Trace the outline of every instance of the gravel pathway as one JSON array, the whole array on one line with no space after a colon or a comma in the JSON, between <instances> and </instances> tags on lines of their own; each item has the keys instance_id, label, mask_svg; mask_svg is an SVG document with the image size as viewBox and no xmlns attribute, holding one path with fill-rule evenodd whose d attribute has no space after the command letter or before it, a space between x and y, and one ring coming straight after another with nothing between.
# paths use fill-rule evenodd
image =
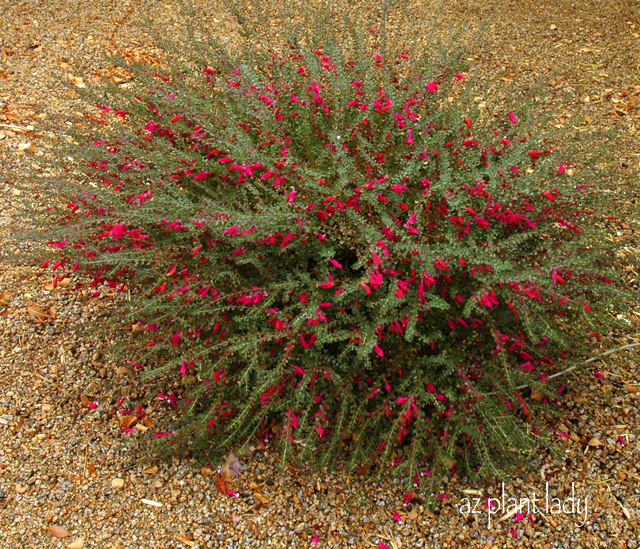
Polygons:
<instances>
[{"instance_id":1,"label":"gravel pathway","mask_svg":"<svg viewBox=\"0 0 640 549\"><path fill-rule=\"evenodd\" d=\"M182 24L173 1L75 0L28 1L0 0L0 548L68 548L72 549L325 547L384 548L445 547L638 548L639 531L638 353L627 349L592 365L603 375L567 375L569 391L557 429L561 456L555 460L545 455L534 459L532 471L504 480L507 497L530 498L534 492L567 501L573 487L576 499L589 497L586 521L572 508L557 514L544 508L530 517L496 513L489 528L487 513L464 513L463 498L502 497L501 482L473 483L467 478L448 478L436 508L430 511L418 498L404 505L405 489L390 475L379 481L341 470L317 473L298 466L281 469L273 455L259 445L240 458L249 468L232 484L239 497L223 496L216 488L214 468L196 469L188 460L152 461L145 457L143 440L161 427L170 410L164 400L145 400L147 388L136 372L104 360L105 350L115 343L88 329L117 299L107 291L98 297L67 291L64 285L54 289L38 267L20 259L28 243L8 242L8 233L29 223L15 208L24 195L15 185L35 176L51 176L47 155L56 141L38 129L45 118L81 110L76 98L57 83L64 77L76 86L87 85L110 68L102 54L117 51L138 59L153 54L153 45L136 24L144 14L166 26ZM634 0L587 1L469 0L441 15L443 19L475 27L492 17L482 40L471 45L475 68L469 78L506 87L515 99L535 79L553 74L541 107L557 113L557 126L570 129L577 114L588 117L580 132L619 128L616 157L611 159L611 198L619 197L620 225L613 228L611 237L623 240L628 254L640 253L638 220L624 217L638 199L637 175L640 164L640 3ZM222 2L202 10L214 33L224 37L230 21ZM120 401L136 415L132 432L123 433L117 406ZM622 336L609 338L602 350L639 340ZM627 315L637 330L639 311Z\"/></svg>"}]
</instances>

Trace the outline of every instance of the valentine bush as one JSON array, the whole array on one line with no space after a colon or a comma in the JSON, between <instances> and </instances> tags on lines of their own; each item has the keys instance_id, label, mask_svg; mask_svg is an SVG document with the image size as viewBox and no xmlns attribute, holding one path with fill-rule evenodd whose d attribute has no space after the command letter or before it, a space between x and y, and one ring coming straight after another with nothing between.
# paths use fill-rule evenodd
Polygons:
<instances>
[{"instance_id":1,"label":"valentine bush","mask_svg":"<svg viewBox=\"0 0 640 549\"><path fill-rule=\"evenodd\" d=\"M131 293L126 305L134 328L124 348L129 358L170 386L178 379L184 381L169 400L178 406L180 421L172 443L183 449L199 447L218 455L255 437L277 439L284 454L292 451L325 464L346 450L353 464L395 462L411 477L424 467L491 474L541 443L548 433L544 410L561 395L554 373L578 362L589 343L603 331L606 251L594 237L600 215L591 202L598 196L535 130L534 111L476 109L467 92L468 79L456 56L431 59L408 49L388 47L379 29L368 29L366 38L349 41L288 38L280 49L250 48L236 56L215 42L192 71L137 67L135 83L113 88L98 106L98 116L72 149L84 167L73 193L61 208L52 205L47 217L61 227L62 235L51 242L57 279L76 269L90 277L89 290L97 293L106 286Z\"/></svg>"}]
</instances>

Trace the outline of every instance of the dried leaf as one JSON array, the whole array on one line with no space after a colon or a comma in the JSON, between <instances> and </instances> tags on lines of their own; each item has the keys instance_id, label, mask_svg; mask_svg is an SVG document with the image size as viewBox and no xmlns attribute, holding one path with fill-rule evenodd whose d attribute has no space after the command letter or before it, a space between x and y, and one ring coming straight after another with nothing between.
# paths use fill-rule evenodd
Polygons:
<instances>
[{"instance_id":1,"label":"dried leaf","mask_svg":"<svg viewBox=\"0 0 640 549\"><path fill-rule=\"evenodd\" d=\"M253 495L262 505L266 505L269 503L269 499L259 492L257 490Z\"/></svg>"},{"instance_id":2,"label":"dried leaf","mask_svg":"<svg viewBox=\"0 0 640 549\"><path fill-rule=\"evenodd\" d=\"M222 469L222 472L224 476L233 475L232 479L233 478L238 477L242 471L247 469L247 466L241 463L232 451L228 456Z\"/></svg>"},{"instance_id":3,"label":"dried leaf","mask_svg":"<svg viewBox=\"0 0 640 549\"><path fill-rule=\"evenodd\" d=\"M120 377L126 375L130 373L130 372L129 368L122 366L124 367L119 367L116 371L116 375Z\"/></svg>"},{"instance_id":4,"label":"dried leaf","mask_svg":"<svg viewBox=\"0 0 640 549\"><path fill-rule=\"evenodd\" d=\"M544 396L543 394L534 389L531 389L531 399L534 400L542 400Z\"/></svg>"},{"instance_id":5,"label":"dried leaf","mask_svg":"<svg viewBox=\"0 0 640 549\"><path fill-rule=\"evenodd\" d=\"M0 300L8 300L10 299L10 295L8 291L6 290L2 290L2 292L0 292Z\"/></svg>"},{"instance_id":6,"label":"dried leaf","mask_svg":"<svg viewBox=\"0 0 640 549\"><path fill-rule=\"evenodd\" d=\"M118 419L120 424L120 428L124 429L128 429L132 427L137 421L137 417L132 414L128 414L130 415L122 415L118 416Z\"/></svg>"},{"instance_id":7,"label":"dried leaf","mask_svg":"<svg viewBox=\"0 0 640 549\"><path fill-rule=\"evenodd\" d=\"M228 485L232 485L235 479L235 475L227 468L223 467L221 471L221 475L222 477Z\"/></svg>"},{"instance_id":8,"label":"dried leaf","mask_svg":"<svg viewBox=\"0 0 640 549\"><path fill-rule=\"evenodd\" d=\"M53 291L55 288L53 282L46 282L44 285L44 289L47 291Z\"/></svg>"},{"instance_id":9,"label":"dried leaf","mask_svg":"<svg viewBox=\"0 0 640 549\"><path fill-rule=\"evenodd\" d=\"M67 546L68 549L83 549L84 545L84 538L80 537L82 538L78 538Z\"/></svg>"},{"instance_id":10,"label":"dried leaf","mask_svg":"<svg viewBox=\"0 0 640 549\"><path fill-rule=\"evenodd\" d=\"M176 539L186 545L190 547L194 547L196 544L196 542L187 538L183 536L177 536Z\"/></svg>"},{"instance_id":11,"label":"dried leaf","mask_svg":"<svg viewBox=\"0 0 640 549\"><path fill-rule=\"evenodd\" d=\"M214 476L214 473L210 468L206 467L202 467L200 471L203 476L206 477L210 477Z\"/></svg>"},{"instance_id":12,"label":"dried leaf","mask_svg":"<svg viewBox=\"0 0 640 549\"><path fill-rule=\"evenodd\" d=\"M158 472L158 466L154 465L155 466L152 466L143 470L142 472L145 474L154 475Z\"/></svg>"},{"instance_id":13,"label":"dried leaf","mask_svg":"<svg viewBox=\"0 0 640 549\"><path fill-rule=\"evenodd\" d=\"M47 529L51 535L57 538L64 538L69 536L72 534L65 528L60 526L52 525L47 528Z\"/></svg>"},{"instance_id":14,"label":"dried leaf","mask_svg":"<svg viewBox=\"0 0 640 549\"><path fill-rule=\"evenodd\" d=\"M79 88L86 88L86 84L84 82L82 77L75 76L71 76L71 81L73 85Z\"/></svg>"},{"instance_id":15,"label":"dried leaf","mask_svg":"<svg viewBox=\"0 0 640 549\"><path fill-rule=\"evenodd\" d=\"M418 515L417 511L414 509L412 509L407 515L407 516L410 520L414 521L417 519Z\"/></svg>"},{"instance_id":16,"label":"dried leaf","mask_svg":"<svg viewBox=\"0 0 640 549\"><path fill-rule=\"evenodd\" d=\"M124 479L120 478L114 478L116 479L112 479L111 484L112 488L116 489L120 489L124 487L125 482Z\"/></svg>"},{"instance_id":17,"label":"dried leaf","mask_svg":"<svg viewBox=\"0 0 640 549\"><path fill-rule=\"evenodd\" d=\"M215 481L216 487L221 494L227 496L228 494L228 489L227 484L224 479L220 476L216 474L215 477Z\"/></svg>"},{"instance_id":18,"label":"dried leaf","mask_svg":"<svg viewBox=\"0 0 640 549\"><path fill-rule=\"evenodd\" d=\"M37 318L37 319L42 321L51 318L50 314L41 310L41 309L35 306L32 305L27 308L28 315L29 314Z\"/></svg>"},{"instance_id":19,"label":"dried leaf","mask_svg":"<svg viewBox=\"0 0 640 549\"><path fill-rule=\"evenodd\" d=\"M603 446L603 444L598 438L594 437L592 437L588 442L588 446L593 447L599 447Z\"/></svg>"},{"instance_id":20,"label":"dried leaf","mask_svg":"<svg viewBox=\"0 0 640 549\"><path fill-rule=\"evenodd\" d=\"M630 393L634 394L638 393L639 390L638 387L631 385L625 385L625 389Z\"/></svg>"},{"instance_id":21,"label":"dried leaf","mask_svg":"<svg viewBox=\"0 0 640 549\"><path fill-rule=\"evenodd\" d=\"M58 281L58 286L62 287L66 287L70 286L71 282L71 279L67 277L64 278Z\"/></svg>"},{"instance_id":22,"label":"dried leaf","mask_svg":"<svg viewBox=\"0 0 640 549\"><path fill-rule=\"evenodd\" d=\"M545 519L550 523L552 527L556 528L558 525L556 521L550 516L547 517L545 514Z\"/></svg>"}]
</instances>

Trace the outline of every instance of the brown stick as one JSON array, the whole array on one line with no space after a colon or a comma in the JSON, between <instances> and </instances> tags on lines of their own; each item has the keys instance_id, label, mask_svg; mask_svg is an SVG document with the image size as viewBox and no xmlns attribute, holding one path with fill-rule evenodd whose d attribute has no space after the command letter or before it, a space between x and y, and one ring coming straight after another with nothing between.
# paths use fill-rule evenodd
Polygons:
<instances>
[{"instance_id":1,"label":"brown stick","mask_svg":"<svg viewBox=\"0 0 640 549\"><path fill-rule=\"evenodd\" d=\"M632 349L640 346L640 342L629 344L607 351L595 356L588 359L583 362L584 365L590 363L617 352L624 350ZM551 379L567 374L576 369L579 365L574 365L566 369L551 375L546 378ZM518 386L514 389L519 390L524 389L528 387L527 383L522 385ZM497 394L497 392L493 392L486 394L489 396Z\"/></svg>"}]
</instances>

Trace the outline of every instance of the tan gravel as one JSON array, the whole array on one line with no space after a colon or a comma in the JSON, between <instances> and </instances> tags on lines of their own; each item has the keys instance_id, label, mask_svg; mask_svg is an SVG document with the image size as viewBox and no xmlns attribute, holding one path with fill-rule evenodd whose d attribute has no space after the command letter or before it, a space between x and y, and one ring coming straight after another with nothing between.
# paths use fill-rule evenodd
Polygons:
<instances>
[{"instance_id":1,"label":"tan gravel","mask_svg":"<svg viewBox=\"0 0 640 549\"><path fill-rule=\"evenodd\" d=\"M568 376L562 424L555 425L562 457L536 456L531 472L504 479L509 494L520 497L543 491L548 481L554 497L565 498L572 490L591 497L587 523L578 529L573 515L538 515L513 522L513 516L488 528L486 515L465 515L456 508L475 491L499 498L500 481L473 482L465 478L447 478L443 498L432 512L418 499L405 506L402 482L388 474L380 481L344 471L313 472L300 465L282 470L271 453L258 445L240 459L249 467L232 485L238 497L223 496L215 487L215 464L202 471L184 459L156 463L145 457L143 440L162 427L171 410L160 400L144 400L147 388L138 374L104 360L106 348L115 343L88 329L117 299L105 291L99 298L46 286L48 280L38 267L21 258L29 242L8 242L8 234L30 221L17 215L16 203L22 198L15 184L52 173L47 154L56 145L51 136L38 131L44 118L81 110L78 100L57 84L62 77L89 86L98 71L111 68L102 55L117 50L138 57L152 53L153 45L137 24L145 14L168 29L182 23L173 2L102 0L0 1L0 295L0 548L209 548L314 547L379 548L444 547L637 548L639 535L638 352L618 352L594 366L605 378L584 374ZM611 165L610 190L623 223L613 228L611 237L624 240L628 254L639 253L638 220L624 217L638 200L640 104L640 4L635 0L586 1L544 0L466 0L441 12L442 19L475 27L488 20L487 32L470 47L475 67L469 77L489 86L502 86L514 101L537 79L552 75L540 107L557 113L558 124L571 131L599 131L611 127L621 130ZM214 33L224 37L230 21L221 2L201 11ZM144 410L133 432L122 433L116 404L123 398L122 408ZM603 350L639 339L616 334L603 343ZM628 316L637 330L639 312L631 310ZM571 123L579 115L587 117L578 130Z\"/></svg>"}]
</instances>

